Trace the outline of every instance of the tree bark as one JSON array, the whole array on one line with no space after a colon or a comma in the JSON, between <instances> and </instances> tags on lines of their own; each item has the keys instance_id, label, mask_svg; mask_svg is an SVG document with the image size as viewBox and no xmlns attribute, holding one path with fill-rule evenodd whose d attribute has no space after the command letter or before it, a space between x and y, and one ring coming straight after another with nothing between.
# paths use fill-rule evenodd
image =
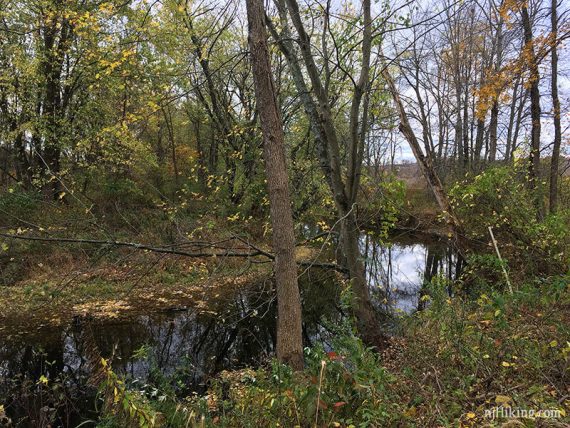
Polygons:
<instances>
[{"instance_id":1,"label":"tree bark","mask_svg":"<svg viewBox=\"0 0 570 428\"><path fill-rule=\"evenodd\" d=\"M551 213L555 213L558 206L558 189L559 163L561 143L561 130L560 103L558 91L558 56L557 49L558 27L557 0L552 0L551 5L551 28L553 40L552 42L551 63L551 85L553 109L554 121L554 138L550 172L549 205L549 209Z\"/></svg>"},{"instance_id":2,"label":"tree bark","mask_svg":"<svg viewBox=\"0 0 570 428\"><path fill-rule=\"evenodd\" d=\"M531 23L527 6L521 6L521 13L524 34L525 49L528 56L528 64L530 72L530 83L531 119L532 123L531 134L531 145L528 169L528 184L530 189L534 191L534 202L539 220L543 215L543 205L538 188L538 176L540 172L540 155L541 117L540 97L539 82L540 78L537 60L533 44L534 42Z\"/></svg>"},{"instance_id":3,"label":"tree bark","mask_svg":"<svg viewBox=\"0 0 570 428\"><path fill-rule=\"evenodd\" d=\"M313 56L310 37L305 29L296 0L276 0L283 26L283 38L279 36L268 20L271 31L288 62L296 86L310 120L312 129L316 137L320 163L332 193L341 227L340 248L342 252L342 262L348 270L352 289L356 300L354 308L359 333L365 343L371 346L384 347L387 339L380 329L386 314L379 315L372 305L364 267L359 247L359 233L355 210L360 176L362 168L362 157L364 142L363 133L366 127L366 97L364 97L364 108L361 108L364 94L369 82L371 39L371 23L370 0L363 0L364 24L362 48L363 52L362 64L351 105L351 136L347 149L348 156L346 181L343 179L339 139L332 115L329 95L322 81ZM294 27L299 37L300 54L312 86L309 91L305 82L299 59L290 41L286 12L287 8Z\"/></svg>"},{"instance_id":4,"label":"tree bark","mask_svg":"<svg viewBox=\"0 0 570 428\"><path fill-rule=\"evenodd\" d=\"M255 90L263 137L263 149L268 186L275 258L274 262L278 307L277 334L277 356L280 361L289 365L294 369L299 370L303 368L303 359L301 305L297 277L297 271L295 259L295 242L286 163L284 135L271 69L266 32L264 25L264 10L262 0L246 0L249 32L249 43Z\"/></svg>"},{"instance_id":5,"label":"tree bark","mask_svg":"<svg viewBox=\"0 0 570 428\"><path fill-rule=\"evenodd\" d=\"M383 75L388 85L389 90L392 96L397 108L400 120L399 130L404 136L409 144L421 170L429 185L442 212L451 228L454 234L456 246L462 257L464 257L466 248L462 227L457 217L454 215L453 210L442 184L435 170L429 152L425 156L411 126L403 104L394 82L389 72L385 68Z\"/></svg>"},{"instance_id":6,"label":"tree bark","mask_svg":"<svg viewBox=\"0 0 570 428\"><path fill-rule=\"evenodd\" d=\"M511 147L513 143L513 133L517 108L519 81L518 77L515 81L512 94L512 99L510 109L508 126L507 131L506 143L505 154L505 162L509 162L511 157Z\"/></svg>"},{"instance_id":7,"label":"tree bark","mask_svg":"<svg viewBox=\"0 0 570 428\"><path fill-rule=\"evenodd\" d=\"M491 113L489 129L489 162L493 163L496 159L497 151L498 125L500 91L494 95L493 106L492 104ZM503 26L503 18L501 17L497 25L495 56L494 68L496 73L500 71L503 55L503 45L504 41Z\"/></svg>"}]
</instances>

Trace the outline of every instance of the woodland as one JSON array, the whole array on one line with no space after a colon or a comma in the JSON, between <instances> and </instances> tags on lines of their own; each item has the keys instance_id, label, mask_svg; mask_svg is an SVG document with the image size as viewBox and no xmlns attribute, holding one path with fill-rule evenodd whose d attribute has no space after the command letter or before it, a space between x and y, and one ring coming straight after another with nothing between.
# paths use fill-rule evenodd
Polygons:
<instances>
[{"instance_id":1,"label":"woodland","mask_svg":"<svg viewBox=\"0 0 570 428\"><path fill-rule=\"evenodd\" d=\"M569 427L570 421L570 3L557 0L0 0L0 427Z\"/></svg>"}]
</instances>

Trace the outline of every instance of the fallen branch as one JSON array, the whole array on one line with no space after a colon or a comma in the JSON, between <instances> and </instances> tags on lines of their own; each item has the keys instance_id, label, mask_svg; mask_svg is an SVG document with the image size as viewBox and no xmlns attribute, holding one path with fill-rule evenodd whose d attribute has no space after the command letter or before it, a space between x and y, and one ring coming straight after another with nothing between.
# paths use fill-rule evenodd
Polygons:
<instances>
[{"instance_id":1,"label":"fallen branch","mask_svg":"<svg viewBox=\"0 0 570 428\"><path fill-rule=\"evenodd\" d=\"M222 251L213 251L209 252L205 251L193 252L164 247L157 247L139 243L120 241L104 240L56 237L46 237L19 235L0 233L0 237L20 240L46 242L60 243L97 245L132 248L145 251L189 257L198 258L211 258L238 257L251 258L261 256L268 258L270 262L275 259L274 255L259 248L242 239L238 239L253 249L253 252L237 251L229 249ZM341 272L345 272L344 268L334 263L322 263L309 260L296 261L301 266L307 266L328 269L332 269ZM212 243L211 247L218 248L220 247ZM204 242L200 244L207 246Z\"/></svg>"},{"instance_id":2,"label":"fallen branch","mask_svg":"<svg viewBox=\"0 0 570 428\"><path fill-rule=\"evenodd\" d=\"M72 243L85 244L101 245L121 247L126 247L149 251L153 252L200 258L201 257L253 257L261 255L275 257L272 255L263 251L239 252L229 250L214 252L191 252L179 250L171 248L151 246L144 244L120 241L115 241L56 237L43 237L19 235L0 233L0 237L23 240L47 242Z\"/></svg>"}]
</instances>

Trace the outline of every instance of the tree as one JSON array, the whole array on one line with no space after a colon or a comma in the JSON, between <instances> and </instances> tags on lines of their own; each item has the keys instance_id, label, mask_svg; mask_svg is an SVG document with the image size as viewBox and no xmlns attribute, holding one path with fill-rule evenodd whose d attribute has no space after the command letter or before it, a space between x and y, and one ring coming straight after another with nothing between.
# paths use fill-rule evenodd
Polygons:
<instances>
[{"instance_id":1,"label":"tree","mask_svg":"<svg viewBox=\"0 0 570 428\"><path fill-rule=\"evenodd\" d=\"M263 149L270 204L270 214L273 233L273 246L275 254L274 266L276 283L278 309L277 332L277 356L279 360L298 370L303 368L301 304L297 279L297 271L295 259L295 241L286 162L284 135L275 87L273 80L264 20L265 15L262 0L246 0L248 22L250 52L256 96L263 136Z\"/></svg>"},{"instance_id":2,"label":"tree","mask_svg":"<svg viewBox=\"0 0 570 428\"><path fill-rule=\"evenodd\" d=\"M557 49L558 25L557 0L551 0L551 29L553 41L552 40L551 63L551 84L554 124L554 137L550 173L549 204L550 213L556 212L558 205L558 187L559 165L561 142L561 133L560 102L558 92L558 53Z\"/></svg>"},{"instance_id":3,"label":"tree","mask_svg":"<svg viewBox=\"0 0 570 428\"><path fill-rule=\"evenodd\" d=\"M356 208L368 125L368 98L369 94L371 50L373 36L370 0L362 0L362 38L355 46L361 46L360 74L356 77L344 71L344 78L352 82L352 96L349 103L349 123L348 138L342 140L335 126L332 109L333 96L329 88L330 71L324 66L325 75L323 80L313 52L313 43L304 23L296 0L275 0L279 12L282 30L282 35L273 27L271 31L288 63L292 76L309 118L316 143L320 164L333 197L341 229L340 234L340 247L342 254L342 262L348 270L352 289L356 298L355 311L359 333L367 344L374 346L384 346L386 338L380 331L382 321L372 304L359 245L359 231ZM289 16L297 34L300 53L294 47L289 29ZM303 65L311 85L310 90L302 70ZM345 140L346 144L343 157L341 143ZM324 51L324 64L328 63L327 52ZM340 63L338 67L344 70ZM346 162L343 166L343 158Z\"/></svg>"},{"instance_id":4,"label":"tree","mask_svg":"<svg viewBox=\"0 0 570 428\"><path fill-rule=\"evenodd\" d=\"M529 69L530 74L529 78L531 110L531 144L528 168L528 182L529 186L535 193L534 199L538 217L543 218L543 205L538 188L538 176L540 172L541 120L540 91L539 87L540 77L537 59L534 44L534 40L531 21L528 9L524 2L520 7L525 45L523 50Z\"/></svg>"},{"instance_id":5,"label":"tree","mask_svg":"<svg viewBox=\"0 0 570 428\"><path fill-rule=\"evenodd\" d=\"M383 73L389 89L397 109L400 121L399 129L406 139L412 150L421 171L429 185L440 208L449 225L453 231L457 247L461 255L464 257L466 248L464 240L464 233L460 221L455 215L452 207L438 175L434 168L431 153L428 151L424 154L409 121L408 116L394 82L387 68L386 68Z\"/></svg>"}]
</instances>

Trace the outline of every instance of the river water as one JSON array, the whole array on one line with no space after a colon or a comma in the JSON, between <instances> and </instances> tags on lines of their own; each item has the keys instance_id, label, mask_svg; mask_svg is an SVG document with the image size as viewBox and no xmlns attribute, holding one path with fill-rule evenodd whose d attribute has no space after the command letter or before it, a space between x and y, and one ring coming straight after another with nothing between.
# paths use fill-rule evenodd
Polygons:
<instances>
[{"instance_id":1,"label":"river water","mask_svg":"<svg viewBox=\"0 0 570 428\"><path fill-rule=\"evenodd\" d=\"M174 387L181 393L204 390L210 376L222 370L261 364L273 355L275 340L275 303L270 290L245 289L223 302L221 310L204 312L191 308L151 314L142 314L119 320L75 320L71 325L47 329L8 340L0 338L0 403L13 418L22 420L22 426L37 426L42 412L56 418L55 426L73 426L81 420L95 415L92 411L92 398L79 405L75 397L93 397L86 384L89 374L89 357L95 348L99 356L110 359L114 371L141 386L161 376L175 374L181 381ZM361 241L362 250L366 257L366 269L372 293L378 305L391 308L395 314L410 313L420 308L423 283L437 274L454 279L460 270L455 253L443 243L423 241L402 236L387 246L364 235ZM301 286L304 309L304 339L307 345L326 341L326 332L321 323L323 317L333 321L342 317L339 307L339 291L329 272L310 271L303 276ZM44 391L37 383L41 375L51 380L61 376L66 391L64 398L53 398L50 393L43 397Z\"/></svg>"}]
</instances>

